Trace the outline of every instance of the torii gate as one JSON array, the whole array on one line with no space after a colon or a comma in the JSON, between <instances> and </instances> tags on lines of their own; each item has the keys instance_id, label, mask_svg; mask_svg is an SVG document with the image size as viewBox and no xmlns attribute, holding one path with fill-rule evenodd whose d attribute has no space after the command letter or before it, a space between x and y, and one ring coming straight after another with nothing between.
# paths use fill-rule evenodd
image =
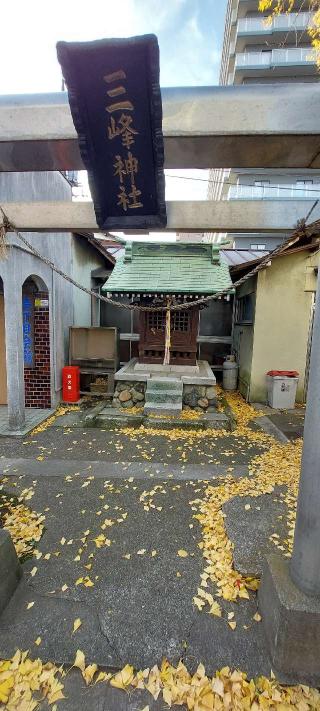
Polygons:
<instances>
[{"instance_id":1,"label":"torii gate","mask_svg":"<svg viewBox=\"0 0 320 711\"><path fill-rule=\"evenodd\" d=\"M177 169L244 168L320 169L319 111L320 107L320 88L318 84L270 85L182 88L163 89L163 125L165 148L165 168ZM83 167L66 93L43 95L19 95L0 97L0 171L75 170ZM262 200L167 202L168 230L193 232L290 232L299 220L304 218L310 206L310 200L288 201L275 200L271 202ZM98 230L91 202L59 203L53 202L9 204L3 206L8 217L21 231ZM320 214L320 208L313 213L314 221Z\"/></svg>"},{"instance_id":2,"label":"torii gate","mask_svg":"<svg viewBox=\"0 0 320 711\"><path fill-rule=\"evenodd\" d=\"M166 159L165 168L261 168L320 169L320 84L278 84L234 87L206 87L163 90L164 128ZM320 686L319 654L320 650L320 439L319 434L320 386L320 294L318 288L315 312L301 477L293 555L290 569L276 559L269 560L264 573L260 594L260 602L274 669L283 682L307 682ZM50 95L1 97L0 102L0 170L9 171L78 169L83 168L65 94ZM168 203L168 229L191 231L226 231L231 232L266 231L289 232L308 212L311 201L288 202L241 201L241 204L207 202ZM50 203L12 204L3 205L6 214L20 231L35 231L97 229L91 204L73 205ZM320 211L317 205L313 215L314 220L319 217Z\"/></svg>"}]
</instances>

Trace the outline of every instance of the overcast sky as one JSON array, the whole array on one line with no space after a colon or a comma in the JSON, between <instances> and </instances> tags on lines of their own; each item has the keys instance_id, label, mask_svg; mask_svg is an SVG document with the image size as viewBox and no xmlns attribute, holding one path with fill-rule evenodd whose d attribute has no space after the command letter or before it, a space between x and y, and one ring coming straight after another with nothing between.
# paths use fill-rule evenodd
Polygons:
<instances>
[{"instance_id":1,"label":"overcast sky","mask_svg":"<svg viewBox=\"0 0 320 711\"><path fill-rule=\"evenodd\" d=\"M56 41L92 40L105 37L123 37L153 32L158 36L160 48L160 81L162 86L191 86L217 84L218 80L222 45L226 0L89 0L27 0L6 0L1 6L1 47L0 94L56 92L61 90L61 70L56 58ZM201 180L166 179L166 199L206 199L206 171L191 171L191 175Z\"/></svg>"}]
</instances>

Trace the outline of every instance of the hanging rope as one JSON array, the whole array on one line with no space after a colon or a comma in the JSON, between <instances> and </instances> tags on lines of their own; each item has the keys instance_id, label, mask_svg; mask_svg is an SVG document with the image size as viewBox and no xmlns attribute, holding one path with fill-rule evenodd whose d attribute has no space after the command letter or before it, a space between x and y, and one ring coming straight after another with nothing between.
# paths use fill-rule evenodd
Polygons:
<instances>
[{"instance_id":1,"label":"hanging rope","mask_svg":"<svg viewBox=\"0 0 320 711\"><path fill-rule=\"evenodd\" d=\"M171 299L168 299L167 304L166 316L165 335L165 347L163 365L170 365L170 358L171 336L171 314L170 309L171 303Z\"/></svg>"},{"instance_id":2,"label":"hanging rope","mask_svg":"<svg viewBox=\"0 0 320 711\"><path fill-rule=\"evenodd\" d=\"M8 246L6 240L6 228L3 223L0 227L0 262L8 257Z\"/></svg>"},{"instance_id":3,"label":"hanging rope","mask_svg":"<svg viewBox=\"0 0 320 711\"><path fill-rule=\"evenodd\" d=\"M125 304L97 293L79 283L60 269L50 260L42 255L17 229L14 224L9 221L1 205L0 209L3 219L1 230L4 230L4 234L9 231L13 232L26 246L28 250L49 266L52 270L74 286L91 296L101 301L116 307L131 311L158 312L166 312L169 308L170 312L186 310L195 306L206 305L213 301L233 293L235 288L240 286L263 269L270 264L273 259L281 253L289 246L291 246L303 236L307 237L320 233L320 219L306 226L306 221L318 203L318 199L309 211L306 219L300 220L295 231L288 238L265 257L251 270L241 278L228 287L213 294L199 298L193 301L186 302L160 306L146 306L134 304Z\"/></svg>"}]
</instances>

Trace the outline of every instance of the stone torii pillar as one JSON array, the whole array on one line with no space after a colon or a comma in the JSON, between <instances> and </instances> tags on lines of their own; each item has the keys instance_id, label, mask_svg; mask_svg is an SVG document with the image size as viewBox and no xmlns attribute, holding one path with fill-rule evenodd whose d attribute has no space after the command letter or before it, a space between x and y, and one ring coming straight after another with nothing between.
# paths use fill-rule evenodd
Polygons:
<instances>
[{"instance_id":1,"label":"stone torii pillar","mask_svg":"<svg viewBox=\"0 0 320 711\"><path fill-rule=\"evenodd\" d=\"M259 604L269 648L273 671L283 683L303 683L314 686L320 687L320 493L320 277L319 275L315 309L310 364L310 369L304 431L304 439L293 553L291 563L275 555L269 557L266 563L259 592Z\"/></svg>"},{"instance_id":2,"label":"stone torii pillar","mask_svg":"<svg viewBox=\"0 0 320 711\"><path fill-rule=\"evenodd\" d=\"M290 570L291 577L300 590L307 594L320 596L320 280L319 275L314 318L307 401L304 430L304 439L295 531L293 552Z\"/></svg>"},{"instance_id":3,"label":"stone torii pillar","mask_svg":"<svg viewBox=\"0 0 320 711\"><path fill-rule=\"evenodd\" d=\"M23 428L25 421L25 400L24 377L23 340L22 305L22 291L19 279L20 275L16 274L15 263L13 260L11 275L7 272L4 278L5 329L6 347L7 391L8 415L8 421L9 429L16 430Z\"/></svg>"}]
</instances>

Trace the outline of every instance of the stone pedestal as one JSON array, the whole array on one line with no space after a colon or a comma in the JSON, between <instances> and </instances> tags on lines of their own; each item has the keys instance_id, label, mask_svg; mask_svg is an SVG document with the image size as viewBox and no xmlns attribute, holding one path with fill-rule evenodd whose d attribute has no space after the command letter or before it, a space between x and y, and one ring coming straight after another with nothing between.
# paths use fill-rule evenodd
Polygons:
<instances>
[{"instance_id":1,"label":"stone pedestal","mask_svg":"<svg viewBox=\"0 0 320 711\"><path fill-rule=\"evenodd\" d=\"M290 684L301 683L316 687L320 687L320 598L308 596L302 592L295 586L290 577L288 561L275 555L267 557L264 569L259 594L259 607L262 617L262 622L267 640L273 672L281 683Z\"/></svg>"},{"instance_id":2,"label":"stone pedestal","mask_svg":"<svg viewBox=\"0 0 320 711\"><path fill-rule=\"evenodd\" d=\"M19 561L13 544L9 532L4 529L0 529L0 615L8 604L17 586L22 575L22 568Z\"/></svg>"},{"instance_id":3,"label":"stone pedestal","mask_svg":"<svg viewBox=\"0 0 320 711\"><path fill-rule=\"evenodd\" d=\"M217 413L216 379L207 361L198 361L196 366L176 366L156 364L139 363L136 358L132 360L115 373L115 392L113 402L114 407L121 407L130 409L133 405L143 405L147 388L152 389L152 383L156 381L161 385L161 381L171 383L175 381L177 386L182 386L182 408L196 409L199 413ZM168 406L172 402L172 398L168 397Z\"/></svg>"}]
</instances>

